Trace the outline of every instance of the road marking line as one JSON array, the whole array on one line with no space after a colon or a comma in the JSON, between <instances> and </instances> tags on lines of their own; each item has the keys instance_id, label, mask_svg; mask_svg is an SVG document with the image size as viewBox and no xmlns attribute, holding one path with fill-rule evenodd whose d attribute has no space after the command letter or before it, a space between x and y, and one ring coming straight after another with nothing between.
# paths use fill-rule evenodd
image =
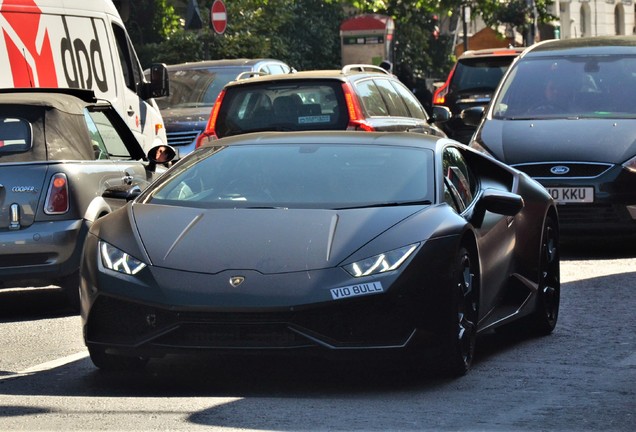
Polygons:
<instances>
[{"instance_id":1,"label":"road marking line","mask_svg":"<svg viewBox=\"0 0 636 432\"><path fill-rule=\"evenodd\" d=\"M49 370L83 359L89 356L88 351L83 351L64 357L63 357L47 362L25 369L21 371L4 376L0 376L0 381L15 378Z\"/></svg>"}]
</instances>

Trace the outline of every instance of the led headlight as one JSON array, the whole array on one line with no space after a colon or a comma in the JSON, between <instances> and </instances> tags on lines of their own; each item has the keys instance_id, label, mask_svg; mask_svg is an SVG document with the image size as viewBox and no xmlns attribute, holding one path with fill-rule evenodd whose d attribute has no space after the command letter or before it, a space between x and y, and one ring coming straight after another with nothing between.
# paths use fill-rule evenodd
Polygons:
<instances>
[{"instance_id":1,"label":"led headlight","mask_svg":"<svg viewBox=\"0 0 636 432\"><path fill-rule=\"evenodd\" d=\"M343 268L354 277L363 277L397 269L410 255L417 248L418 244L414 244L406 246L356 262L344 266Z\"/></svg>"},{"instance_id":2,"label":"led headlight","mask_svg":"<svg viewBox=\"0 0 636 432\"><path fill-rule=\"evenodd\" d=\"M634 157L622 164L622 166L632 172L636 172L636 157Z\"/></svg>"},{"instance_id":3,"label":"led headlight","mask_svg":"<svg viewBox=\"0 0 636 432\"><path fill-rule=\"evenodd\" d=\"M99 244L101 259L103 266L111 270L130 275L134 275L147 266L142 262L128 254L105 242L100 241Z\"/></svg>"}]
</instances>

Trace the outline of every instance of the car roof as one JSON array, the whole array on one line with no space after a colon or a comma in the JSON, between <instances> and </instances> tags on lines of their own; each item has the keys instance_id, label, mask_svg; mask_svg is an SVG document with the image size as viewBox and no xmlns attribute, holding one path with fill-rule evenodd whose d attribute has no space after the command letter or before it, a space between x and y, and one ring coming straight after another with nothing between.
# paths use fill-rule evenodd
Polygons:
<instances>
[{"instance_id":1,"label":"car roof","mask_svg":"<svg viewBox=\"0 0 636 432\"><path fill-rule=\"evenodd\" d=\"M244 67L249 68L262 63L270 63L287 64L284 62L276 59L266 58L256 58L254 59L242 58L236 59L203 60L203 61L181 63L177 64L167 65L168 70L196 69L203 68L226 67Z\"/></svg>"},{"instance_id":2,"label":"car roof","mask_svg":"<svg viewBox=\"0 0 636 432\"><path fill-rule=\"evenodd\" d=\"M458 60L469 58L487 57L508 56L516 56L522 53L527 47L508 47L506 48L492 48L476 50L470 50L463 52L460 56Z\"/></svg>"},{"instance_id":3,"label":"car roof","mask_svg":"<svg viewBox=\"0 0 636 432\"><path fill-rule=\"evenodd\" d=\"M531 57L573 55L606 54L636 54L636 39L632 36L601 36L597 37L591 37L543 41L531 46L523 53L522 57Z\"/></svg>"},{"instance_id":4,"label":"car roof","mask_svg":"<svg viewBox=\"0 0 636 432\"><path fill-rule=\"evenodd\" d=\"M299 71L292 74L285 74L258 76L240 80L237 80L227 84L229 86L258 82L288 80L326 79L346 81L347 77L356 76L383 76L385 77L390 76L396 79L398 78L380 67L371 65L354 64L347 65L341 69L331 69L319 70Z\"/></svg>"},{"instance_id":5,"label":"car roof","mask_svg":"<svg viewBox=\"0 0 636 432\"><path fill-rule=\"evenodd\" d=\"M0 89L0 104L6 105L11 104L28 105L48 107L72 114L83 114L83 109L88 105L93 105L98 102L93 91L73 89L53 89L31 88L19 88L17 89ZM102 101L103 105L109 105L106 101Z\"/></svg>"},{"instance_id":6,"label":"car roof","mask_svg":"<svg viewBox=\"0 0 636 432\"><path fill-rule=\"evenodd\" d=\"M393 145L426 148L435 151L444 143L451 142L462 145L446 138L411 132L370 132L348 131L333 131L297 131L275 132L260 132L243 134L222 138L204 146L211 147L243 145L248 144L253 145L288 144L336 144L367 145L371 144L380 145Z\"/></svg>"}]
</instances>

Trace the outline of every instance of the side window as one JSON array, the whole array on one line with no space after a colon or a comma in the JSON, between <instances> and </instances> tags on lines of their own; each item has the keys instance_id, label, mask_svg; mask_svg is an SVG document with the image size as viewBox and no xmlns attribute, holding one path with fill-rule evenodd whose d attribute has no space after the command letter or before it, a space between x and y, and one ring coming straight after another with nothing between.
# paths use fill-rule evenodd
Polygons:
<instances>
[{"instance_id":1,"label":"side window","mask_svg":"<svg viewBox=\"0 0 636 432\"><path fill-rule=\"evenodd\" d=\"M380 92L373 80L369 79L370 80L365 80L355 83L356 91L368 115L372 117L375 116L388 116L389 112Z\"/></svg>"},{"instance_id":2,"label":"side window","mask_svg":"<svg viewBox=\"0 0 636 432\"><path fill-rule=\"evenodd\" d=\"M413 93L400 83L394 82L393 80L392 84L396 90L402 98L407 107L411 117L418 118L418 119L427 120L427 115L424 109L419 102Z\"/></svg>"},{"instance_id":3,"label":"side window","mask_svg":"<svg viewBox=\"0 0 636 432\"><path fill-rule=\"evenodd\" d=\"M401 117L409 117L409 113L404 102L391 83L388 79L376 79L374 81L378 87L388 109L389 115Z\"/></svg>"},{"instance_id":4,"label":"side window","mask_svg":"<svg viewBox=\"0 0 636 432\"><path fill-rule=\"evenodd\" d=\"M456 208L460 208L460 213L472 203L476 189L476 182L465 160L458 149L452 147L448 147L444 150L443 157L443 171L445 186L456 202Z\"/></svg>"},{"instance_id":5,"label":"side window","mask_svg":"<svg viewBox=\"0 0 636 432\"><path fill-rule=\"evenodd\" d=\"M127 87L134 92L136 92L137 75L138 71L135 71L137 65L132 60L132 58L129 43L124 29L113 23L113 32L115 36L119 58L125 82Z\"/></svg>"},{"instance_id":6,"label":"side window","mask_svg":"<svg viewBox=\"0 0 636 432\"><path fill-rule=\"evenodd\" d=\"M27 121L22 119L9 117L4 118L0 117L0 155L11 153L24 152L30 150L32 139L32 132L30 123Z\"/></svg>"},{"instance_id":7,"label":"side window","mask_svg":"<svg viewBox=\"0 0 636 432\"><path fill-rule=\"evenodd\" d=\"M87 124L88 129L91 135L94 149L96 153L96 159L132 160L133 159L121 136L119 134L114 126L104 112L98 111L90 111L86 110L84 114Z\"/></svg>"},{"instance_id":8,"label":"side window","mask_svg":"<svg viewBox=\"0 0 636 432\"><path fill-rule=\"evenodd\" d=\"M456 195L452 191L453 185L448 183L447 179L444 179L444 185L443 183L444 193L444 201L450 206L455 209L456 213L460 213L465 209L460 207L459 202L456 197Z\"/></svg>"},{"instance_id":9,"label":"side window","mask_svg":"<svg viewBox=\"0 0 636 432\"><path fill-rule=\"evenodd\" d=\"M276 64L270 64L266 66L267 72L271 74L279 74L284 73L284 71L282 67L280 65Z\"/></svg>"}]
</instances>

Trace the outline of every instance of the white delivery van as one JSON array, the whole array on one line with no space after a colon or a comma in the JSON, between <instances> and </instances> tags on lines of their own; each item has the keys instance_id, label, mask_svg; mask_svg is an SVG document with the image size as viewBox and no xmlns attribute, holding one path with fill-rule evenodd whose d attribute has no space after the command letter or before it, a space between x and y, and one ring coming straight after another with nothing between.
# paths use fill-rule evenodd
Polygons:
<instances>
[{"instance_id":1,"label":"white delivery van","mask_svg":"<svg viewBox=\"0 0 636 432\"><path fill-rule=\"evenodd\" d=\"M140 64L119 14L111 0L0 0L0 88L31 87L62 87L92 89L98 98L108 99L127 122L142 146L146 150L160 143L167 144L166 134L160 112L153 98L168 94L168 77L164 64L152 65L151 83L146 81Z\"/></svg>"}]
</instances>

